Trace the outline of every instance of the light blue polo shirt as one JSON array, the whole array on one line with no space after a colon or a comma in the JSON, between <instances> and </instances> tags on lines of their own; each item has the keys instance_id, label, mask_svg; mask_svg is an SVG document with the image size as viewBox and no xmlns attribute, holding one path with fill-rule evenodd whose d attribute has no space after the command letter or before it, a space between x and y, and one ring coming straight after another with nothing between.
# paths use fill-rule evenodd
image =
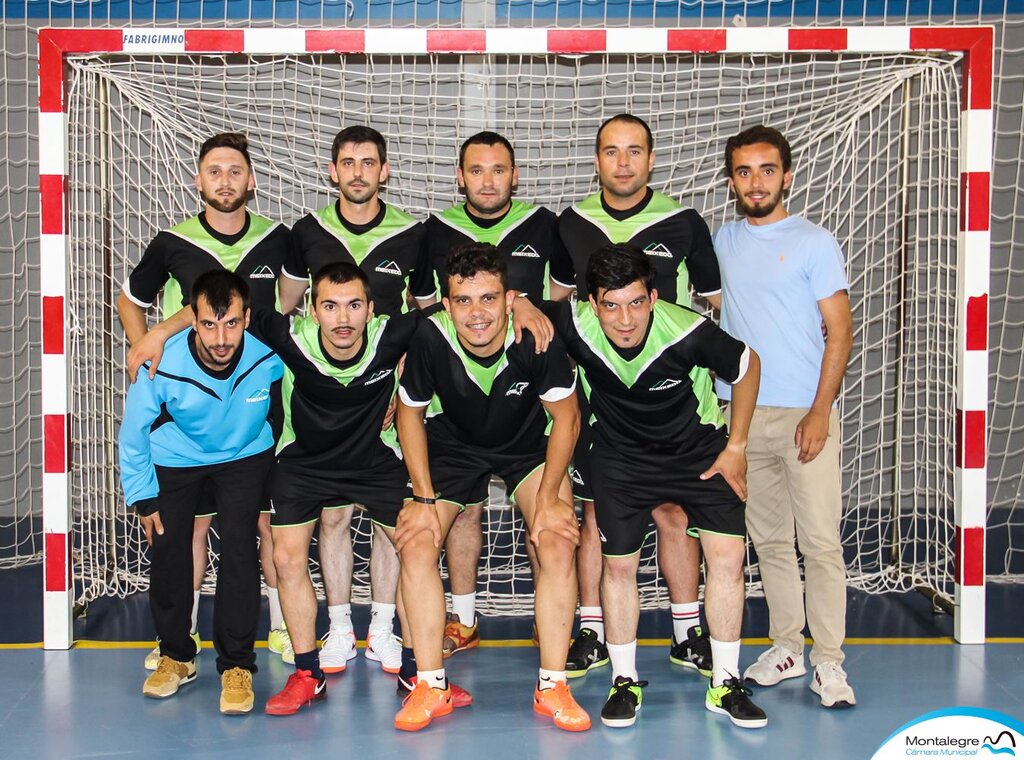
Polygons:
<instances>
[{"instance_id":1,"label":"light blue polo shirt","mask_svg":"<svg viewBox=\"0 0 1024 760\"><path fill-rule=\"evenodd\" d=\"M728 333L752 347L761 359L761 380L757 405L799 408L810 407L816 394L824 349L821 314L817 302L849 288L841 249L831 233L795 214L775 223L761 226L752 225L745 219L727 223L714 234L714 247L720 266L722 282L721 326ZM721 399L731 399L731 385L716 380L716 391Z\"/></svg>"}]
</instances>

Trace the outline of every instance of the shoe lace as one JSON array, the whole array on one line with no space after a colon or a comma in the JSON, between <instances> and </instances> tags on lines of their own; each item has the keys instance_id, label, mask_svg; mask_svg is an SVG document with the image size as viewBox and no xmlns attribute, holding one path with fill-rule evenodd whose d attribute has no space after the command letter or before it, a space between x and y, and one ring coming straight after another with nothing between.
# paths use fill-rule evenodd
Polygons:
<instances>
[{"instance_id":1,"label":"shoe lace","mask_svg":"<svg viewBox=\"0 0 1024 760\"><path fill-rule=\"evenodd\" d=\"M248 689L251 679L249 671L239 668L232 668L224 673L223 686L227 689Z\"/></svg>"},{"instance_id":2,"label":"shoe lace","mask_svg":"<svg viewBox=\"0 0 1024 760\"><path fill-rule=\"evenodd\" d=\"M156 669L156 673L179 675L179 663L168 656L161 656Z\"/></svg>"},{"instance_id":3,"label":"shoe lace","mask_svg":"<svg viewBox=\"0 0 1024 760\"><path fill-rule=\"evenodd\" d=\"M816 670L820 680L836 680L841 679L845 680L846 676L845 672L839 663L831 662L823 662L816 666Z\"/></svg>"},{"instance_id":4,"label":"shoe lace","mask_svg":"<svg viewBox=\"0 0 1024 760\"><path fill-rule=\"evenodd\" d=\"M287 694L287 695L305 698L305 688L303 682L307 677L311 677L310 671L297 671L290 675L282 692L282 695Z\"/></svg>"},{"instance_id":5,"label":"shoe lace","mask_svg":"<svg viewBox=\"0 0 1024 760\"><path fill-rule=\"evenodd\" d=\"M753 692L746 684L746 679L734 677L724 680L722 686L728 688L729 692L733 694L746 696L747 697L752 696Z\"/></svg>"},{"instance_id":6,"label":"shoe lace","mask_svg":"<svg viewBox=\"0 0 1024 760\"><path fill-rule=\"evenodd\" d=\"M433 696L431 687L427 686L425 682L418 681L413 690L404 698L402 703L404 707L408 705L414 707L426 707L429 699Z\"/></svg>"},{"instance_id":7,"label":"shoe lace","mask_svg":"<svg viewBox=\"0 0 1024 760\"><path fill-rule=\"evenodd\" d=\"M621 681L617 680L612 686L616 696L622 695L630 691L633 687L642 688L648 686L649 681L643 680L635 681L631 679L622 679Z\"/></svg>"},{"instance_id":8,"label":"shoe lace","mask_svg":"<svg viewBox=\"0 0 1024 760\"><path fill-rule=\"evenodd\" d=\"M351 635L349 632L342 632L331 627L322 639L322 648L327 648L329 644L334 647L344 647L346 638Z\"/></svg>"}]
</instances>

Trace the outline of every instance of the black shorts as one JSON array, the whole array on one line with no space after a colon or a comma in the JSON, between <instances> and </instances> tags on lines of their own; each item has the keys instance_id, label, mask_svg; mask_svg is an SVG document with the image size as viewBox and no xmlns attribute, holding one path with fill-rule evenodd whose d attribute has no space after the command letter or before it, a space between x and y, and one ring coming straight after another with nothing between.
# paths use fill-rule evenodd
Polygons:
<instances>
[{"instance_id":1,"label":"black shorts","mask_svg":"<svg viewBox=\"0 0 1024 760\"><path fill-rule=\"evenodd\" d=\"M528 476L545 462L546 450L524 454L495 453L467 446L453 446L431 440L429 444L429 462L432 484L439 498L457 505L461 508L484 503L488 500L491 475L496 475L503 480L510 498L514 498L515 491Z\"/></svg>"},{"instance_id":2,"label":"black shorts","mask_svg":"<svg viewBox=\"0 0 1024 760\"><path fill-rule=\"evenodd\" d=\"M272 526L281 527L307 524L318 520L323 509L360 504L364 506L372 521L393 529L404 500L411 497L408 473L402 460L395 457L361 470L313 470L278 460L269 479Z\"/></svg>"},{"instance_id":3,"label":"black shorts","mask_svg":"<svg viewBox=\"0 0 1024 760\"><path fill-rule=\"evenodd\" d=\"M590 450L592 438L592 434L588 424L582 424L573 455L570 471L570 480L574 498L580 501L594 502L592 480L592 472L590 464Z\"/></svg>"},{"instance_id":4,"label":"black shorts","mask_svg":"<svg viewBox=\"0 0 1024 760\"><path fill-rule=\"evenodd\" d=\"M695 536L705 532L741 537L745 536L745 504L720 474L705 481L698 477L711 466L719 452L714 452L698 459L675 455L649 454L625 456L619 451L595 444L591 451L596 520L602 543L602 554L609 556L626 556L640 551L650 521L652 508L666 502L682 504L689 521L688 533Z\"/></svg>"}]
</instances>

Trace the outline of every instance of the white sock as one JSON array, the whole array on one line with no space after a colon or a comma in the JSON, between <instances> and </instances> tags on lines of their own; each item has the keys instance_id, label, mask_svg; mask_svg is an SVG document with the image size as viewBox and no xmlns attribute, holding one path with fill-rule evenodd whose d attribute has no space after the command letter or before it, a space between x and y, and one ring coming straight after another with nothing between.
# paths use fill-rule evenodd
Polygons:
<instances>
[{"instance_id":1,"label":"white sock","mask_svg":"<svg viewBox=\"0 0 1024 760\"><path fill-rule=\"evenodd\" d=\"M673 627L673 633L676 643L682 642L688 638L693 627L699 625L699 602L696 601L678 604L670 603Z\"/></svg>"},{"instance_id":2,"label":"white sock","mask_svg":"<svg viewBox=\"0 0 1024 760\"><path fill-rule=\"evenodd\" d=\"M198 616L200 597L200 591L194 589L194 597L191 615L191 627L190 632L194 634L198 632Z\"/></svg>"},{"instance_id":3,"label":"white sock","mask_svg":"<svg viewBox=\"0 0 1024 760\"><path fill-rule=\"evenodd\" d=\"M417 671L417 678L419 682L426 682L432 688L443 689L447 687L447 681L444 668L436 670L424 671Z\"/></svg>"},{"instance_id":4,"label":"white sock","mask_svg":"<svg viewBox=\"0 0 1024 760\"><path fill-rule=\"evenodd\" d=\"M594 607L580 607L580 628L588 628L594 631L597 635L599 641L604 642L605 638L605 633L602 608L599 606Z\"/></svg>"},{"instance_id":5,"label":"white sock","mask_svg":"<svg viewBox=\"0 0 1024 760\"><path fill-rule=\"evenodd\" d=\"M542 691L555 688L558 682L566 681L566 674L564 670L557 671L540 668L538 678L538 688Z\"/></svg>"},{"instance_id":6,"label":"white sock","mask_svg":"<svg viewBox=\"0 0 1024 760\"><path fill-rule=\"evenodd\" d=\"M617 677L621 676L629 678L635 681L639 680L636 668L636 657L637 639L625 644L617 644L607 643L608 650L612 667L612 682Z\"/></svg>"},{"instance_id":7,"label":"white sock","mask_svg":"<svg viewBox=\"0 0 1024 760\"><path fill-rule=\"evenodd\" d=\"M476 592L469 593L471 594L458 595L452 594L452 611L454 615L458 617L462 625L470 627L475 623L475 610Z\"/></svg>"},{"instance_id":8,"label":"white sock","mask_svg":"<svg viewBox=\"0 0 1024 760\"><path fill-rule=\"evenodd\" d=\"M337 631L340 633L349 633L353 631L353 627L351 617L351 604L329 605L328 610L331 630Z\"/></svg>"},{"instance_id":9,"label":"white sock","mask_svg":"<svg viewBox=\"0 0 1024 760\"><path fill-rule=\"evenodd\" d=\"M722 642L710 637L713 664L712 683L713 687L721 686L725 680L732 678L739 678L739 666L740 640L729 642Z\"/></svg>"},{"instance_id":10,"label":"white sock","mask_svg":"<svg viewBox=\"0 0 1024 760\"><path fill-rule=\"evenodd\" d=\"M269 613L270 617L270 629L273 630L283 629L285 626L281 607L278 589L273 587L268 586L267 589Z\"/></svg>"},{"instance_id":11,"label":"white sock","mask_svg":"<svg viewBox=\"0 0 1024 760\"><path fill-rule=\"evenodd\" d=\"M389 633L393 632L393 622L397 605L377 602L371 602L371 617L369 625L369 630L374 631L383 631Z\"/></svg>"}]
</instances>

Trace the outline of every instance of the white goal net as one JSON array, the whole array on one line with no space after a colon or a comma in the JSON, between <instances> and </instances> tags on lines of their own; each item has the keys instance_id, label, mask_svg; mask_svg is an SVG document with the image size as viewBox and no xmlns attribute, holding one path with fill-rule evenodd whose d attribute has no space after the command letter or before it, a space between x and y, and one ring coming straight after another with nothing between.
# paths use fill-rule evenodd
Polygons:
<instances>
[{"instance_id":1,"label":"white goal net","mask_svg":"<svg viewBox=\"0 0 1024 760\"><path fill-rule=\"evenodd\" d=\"M94 56L69 59L70 342L75 594L81 603L103 595L126 595L146 586L145 552L135 520L126 515L116 476L116 431L125 393L124 338L112 309L120 284L155 233L200 210L192 182L198 145L214 132L241 131L249 136L258 179L253 210L290 225L335 196L325 171L332 137L343 125L370 124L386 135L392 171L384 198L420 217L458 202L454 174L458 145L475 130L494 129L513 141L520 170L518 197L559 210L596 190L592 147L597 127L606 117L626 110L650 121L658 160L652 185L702 212L712 229L734 216L721 169L726 137L759 122L780 128L793 144L796 177L788 206L834 232L847 257L855 326L854 351L842 396L844 513L842 531L851 586L874 592L929 586L947 598L953 594L953 526L959 81L959 56L932 54L775 54L531 56L243 56ZM481 612L523 614L532 610L532 589L521 524L495 487L486 517L479 600ZM643 553L643 605L668 605L654 564L652 535ZM356 601L366 601L368 522L357 521ZM759 589L755 557L749 567L750 591Z\"/></svg>"}]
</instances>

